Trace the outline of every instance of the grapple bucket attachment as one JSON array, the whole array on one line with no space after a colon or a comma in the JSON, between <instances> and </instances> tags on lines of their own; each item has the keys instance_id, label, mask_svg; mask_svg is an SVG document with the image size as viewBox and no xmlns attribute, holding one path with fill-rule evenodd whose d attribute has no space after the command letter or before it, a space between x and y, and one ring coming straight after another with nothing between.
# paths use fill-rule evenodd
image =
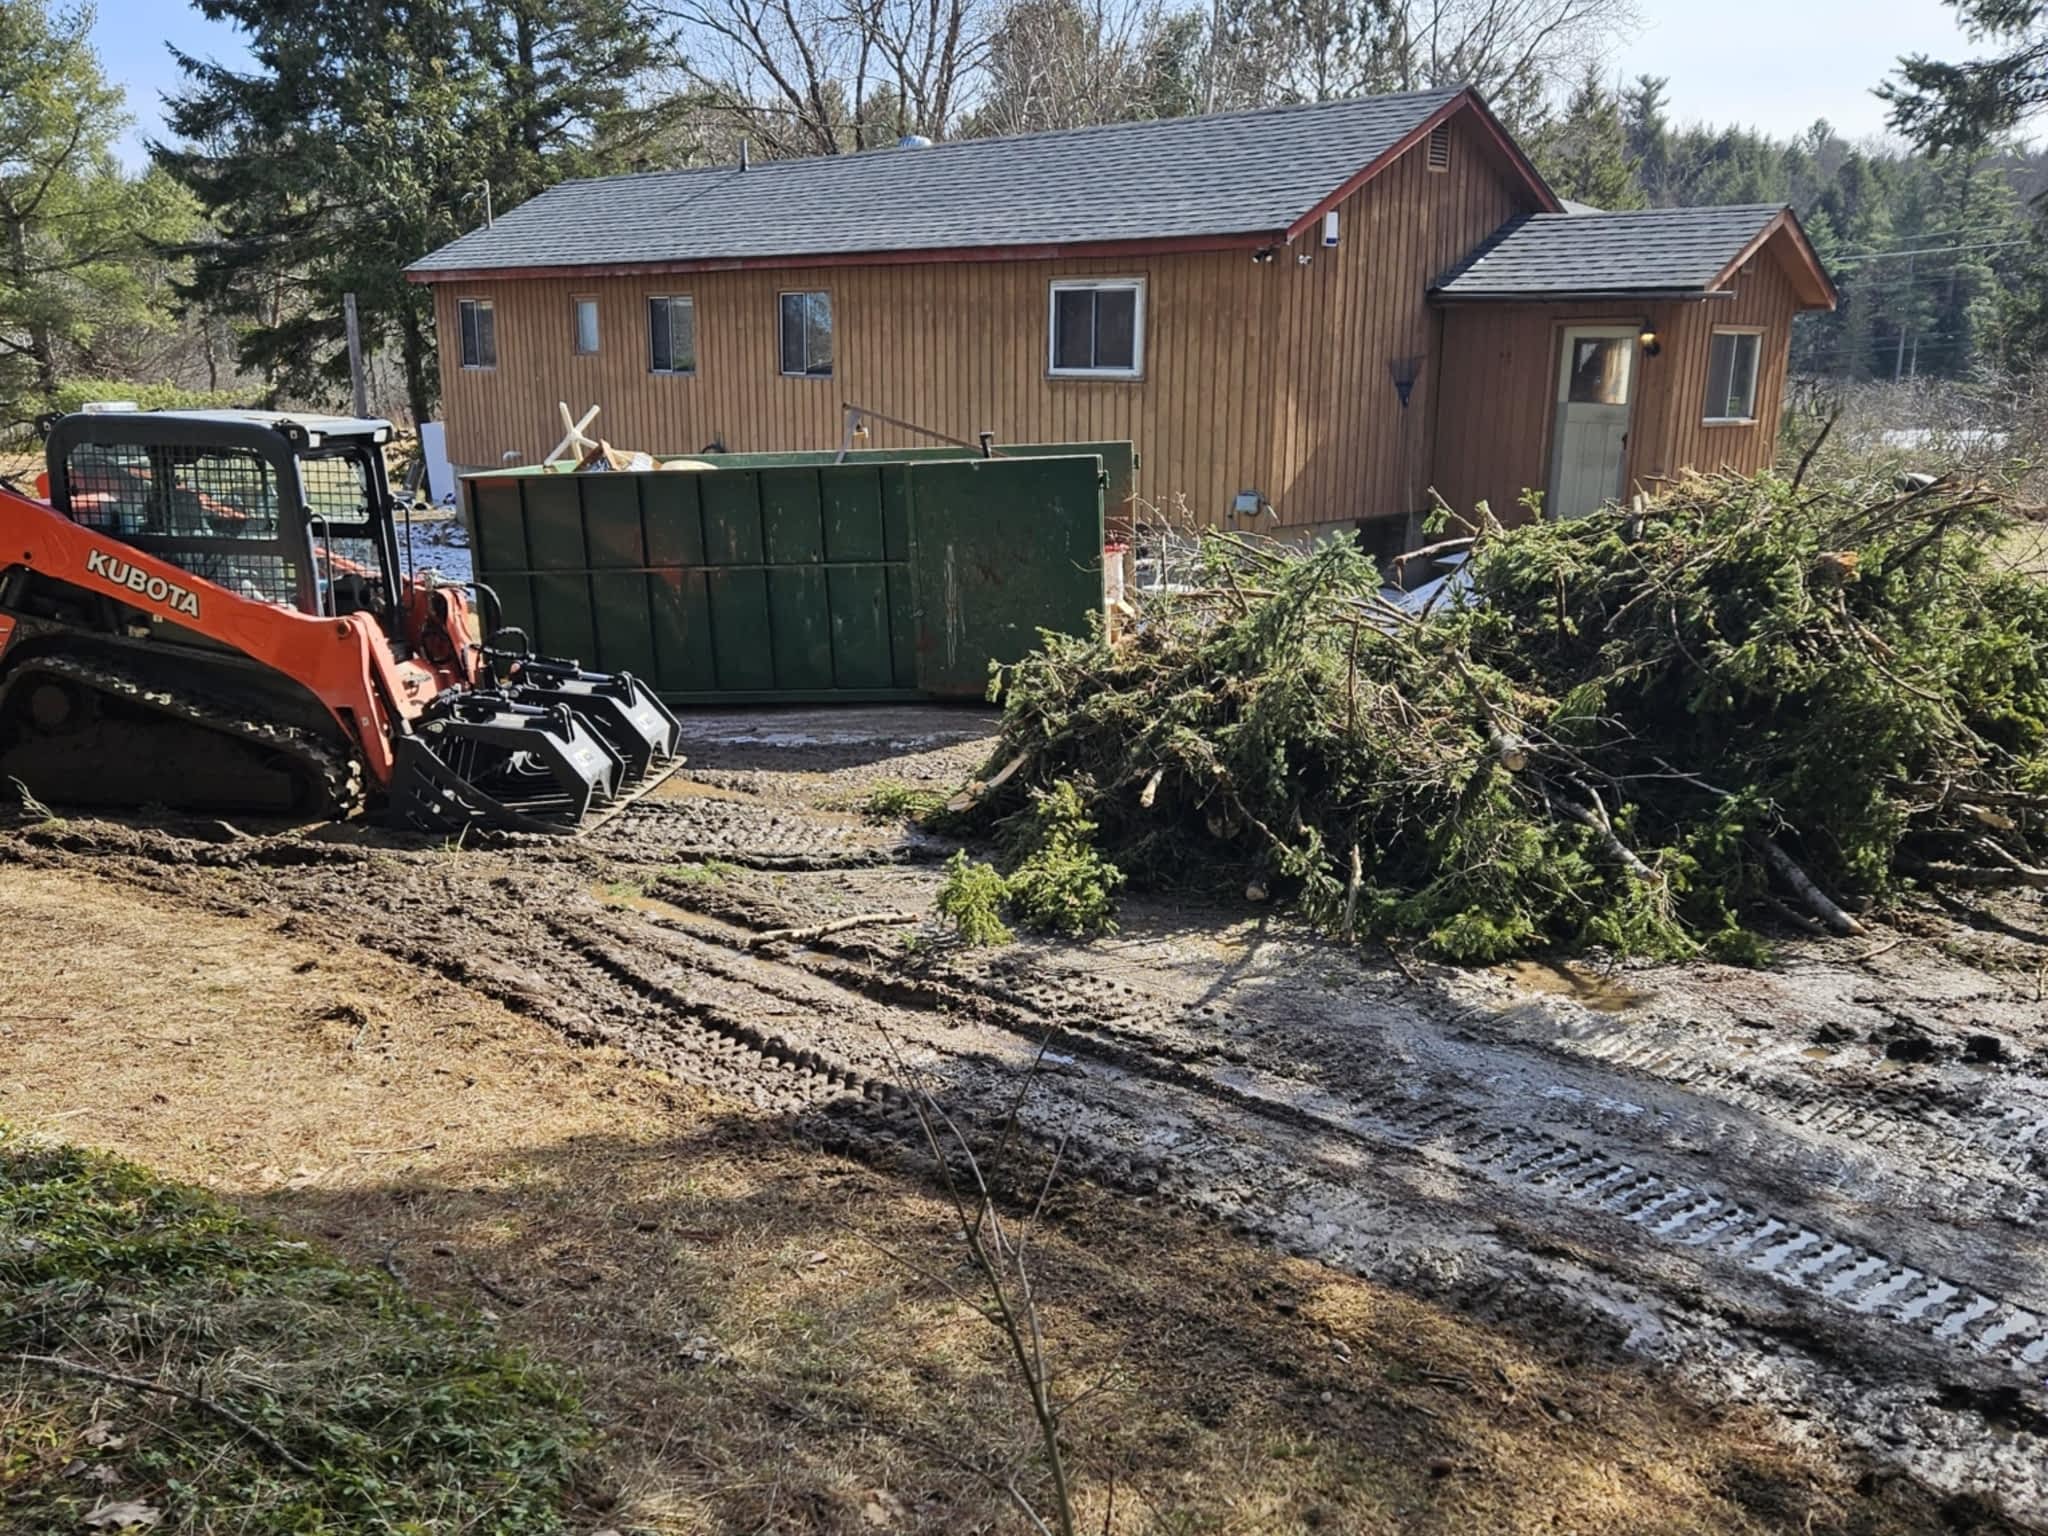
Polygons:
<instances>
[{"instance_id":1,"label":"grapple bucket attachment","mask_svg":"<svg viewBox=\"0 0 2048 1536\"><path fill-rule=\"evenodd\" d=\"M540 688L521 682L452 695L428 710L398 742L388 815L394 824L416 831L447 834L475 824L527 832L572 833L592 827L662 781L682 765L675 751L680 728L674 717L634 679L579 673L563 687Z\"/></svg>"},{"instance_id":2,"label":"grapple bucket attachment","mask_svg":"<svg viewBox=\"0 0 2048 1536\"><path fill-rule=\"evenodd\" d=\"M637 782L659 763L675 757L682 728L675 715L630 673L606 674L583 671L573 662L532 659L520 663L506 691L522 703L564 706L602 737L625 761L629 781Z\"/></svg>"}]
</instances>

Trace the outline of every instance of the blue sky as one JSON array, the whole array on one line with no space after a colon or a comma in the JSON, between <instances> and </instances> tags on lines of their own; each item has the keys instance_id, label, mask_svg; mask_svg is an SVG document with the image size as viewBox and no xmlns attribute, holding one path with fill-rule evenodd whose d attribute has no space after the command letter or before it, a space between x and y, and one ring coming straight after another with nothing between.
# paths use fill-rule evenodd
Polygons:
<instances>
[{"instance_id":1,"label":"blue sky","mask_svg":"<svg viewBox=\"0 0 2048 1536\"><path fill-rule=\"evenodd\" d=\"M1646 73L1669 76L1672 114L1680 122L1736 123L1789 135L1823 116L1853 138L1882 130L1883 106L1869 93L1902 53L1917 51L1957 58L1969 51L1946 6L1933 0L1638 0L1643 25L1609 65L1620 77ZM107 73L126 87L136 124L121 147L125 160L141 163L145 138L163 133L160 97L180 84L178 72L165 47L167 40L195 54L230 61L243 55L233 29L207 21L183 0L99 0L96 39Z\"/></svg>"}]
</instances>

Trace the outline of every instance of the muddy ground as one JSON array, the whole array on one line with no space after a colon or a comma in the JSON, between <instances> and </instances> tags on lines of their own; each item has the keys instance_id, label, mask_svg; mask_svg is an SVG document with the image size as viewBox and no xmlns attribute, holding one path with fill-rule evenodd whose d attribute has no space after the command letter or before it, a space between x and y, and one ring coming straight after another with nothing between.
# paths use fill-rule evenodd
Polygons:
<instances>
[{"instance_id":1,"label":"muddy ground","mask_svg":"<svg viewBox=\"0 0 2048 1536\"><path fill-rule=\"evenodd\" d=\"M1776 969L1523 967L1461 972L1326 946L1276 917L1151 896L1130 900L1113 940L968 952L893 928L853 929L804 946L749 947L756 932L886 909L928 909L946 846L854 809L877 781L950 786L983 755L988 721L979 714L894 710L693 717L690 769L655 798L577 843L504 840L459 849L400 844L353 827L274 833L213 823L73 822L19 829L0 844L0 859L54 876L97 875L184 909L270 924L290 941L369 950L797 1129L806 1141L880 1170L915 1164L919 1137L901 1086L915 1076L967 1116L998 1119L1023 1093L1015 1182L1028 1189L1055 1149L1074 1196L1182 1212L1297 1259L1389 1287L1564 1358L1647 1374L1685 1400L1755 1414L1792 1453L1908 1478L1930 1491L1929 1529L1998 1517L2048 1523L2048 1281L2040 1237L2048 1159L2048 912L2037 899L1988 914L1923 912L1866 941L1788 943Z\"/></svg>"}]
</instances>

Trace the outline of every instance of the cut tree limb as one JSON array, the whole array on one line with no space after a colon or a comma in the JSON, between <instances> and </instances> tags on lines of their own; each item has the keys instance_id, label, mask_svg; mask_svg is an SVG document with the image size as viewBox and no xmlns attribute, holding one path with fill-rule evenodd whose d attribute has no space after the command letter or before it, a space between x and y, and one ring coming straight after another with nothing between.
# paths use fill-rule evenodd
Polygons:
<instances>
[{"instance_id":1,"label":"cut tree limb","mask_svg":"<svg viewBox=\"0 0 2048 1536\"><path fill-rule=\"evenodd\" d=\"M1150 774L1139 796L1139 804L1142 809L1150 810L1153 806L1166 771L1164 767L1157 767Z\"/></svg>"},{"instance_id":2,"label":"cut tree limb","mask_svg":"<svg viewBox=\"0 0 2048 1536\"><path fill-rule=\"evenodd\" d=\"M852 915L811 925L768 930L754 934L746 942L745 948L755 949L782 942L803 943L851 929L866 926L912 924L923 921L924 914L910 911L892 910Z\"/></svg>"},{"instance_id":3,"label":"cut tree limb","mask_svg":"<svg viewBox=\"0 0 2048 1536\"><path fill-rule=\"evenodd\" d=\"M1020 771L1028 760L1030 754L1020 752L1014 756L988 780L971 782L947 802L947 810L958 813L970 809L989 794L1006 783Z\"/></svg>"},{"instance_id":4,"label":"cut tree limb","mask_svg":"<svg viewBox=\"0 0 2048 1536\"><path fill-rule=\"evenodd\" d=\"M10 1358L21 1364L38 1366L55 1372L87 1378L181 1400L199 1407L230 1424L263 1446L281 1461L298 1472L311 1475L313 1468L290 1452L263 1430L238 1413L215 1400L190 1390L119 1373L58 1356L18 1353Z\"/></svg>"},{"instance_id":5,"label":"cut tree limb","mask_svg":"<svg viewBox=\"0 0 2048 1536\"><path fill-rule=\"evenodd\" d=\"M1866 927L1819 888L1801 867L1770 838L1757 840L1762 854L1773 870L1813 913L1835 933L1845 936L1860 936L1867 932Z\"/></svg>"},{"instance_id":6,"label":"cut tree limb","mask_svg":"<svg viewBox=\"0 0 2048 1536\"><path fill-rule=\"evenodd\" d=\"M1612 857L1637 879L1649 883L1658 883L1660 879L1656 872L1617 837L1605 814L1599 814L1545 790L1545 800L1556 813L1592 830Z\"/></svg>"}]
</instances>

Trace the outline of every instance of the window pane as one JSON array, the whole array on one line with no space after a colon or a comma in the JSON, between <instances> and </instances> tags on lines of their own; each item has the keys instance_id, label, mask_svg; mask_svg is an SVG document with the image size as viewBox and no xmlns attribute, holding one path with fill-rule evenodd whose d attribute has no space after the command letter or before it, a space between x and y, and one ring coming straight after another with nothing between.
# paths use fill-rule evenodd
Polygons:
<instances>
[{"instance_id":1,"label":"window pane","mask_svg":"<svg viewBox=\"0 0 2048 1536\"><path fill-rule=\"evenodd\" d=\"M460 341L461 361L464 366L477 367L479 360L479 346L477 328L477 307L474 301L459 301Z\"/></svg>"},{"instance_id":2,"label":"window pane","mask_svg":"<svg viewBox=\"0 0 2048 1536\"><path fill-rule=\"evenodd\" d=\"M650 367L653 372L667 372L673 369L672 336L670 322L670 307L667 300L657 298L648 300L648 316L650 343Z\"/></svg>"},{"instance_id":3,"label":"window pane","mask_svg":"<svg viewBox=\"0 0 2048 1536\"><path fill-rule=\"evenodd\" d=\"M1707 419L1721 419L1729 416L1729 401L1736 337L1727 333L1717 333L1711 337L1709 369L1703 413Z\"/></svg>"},{"instance_id":4,"label":"window pane","mask_svg":"<svg viewBox=\"0 0 2048 1536\"><path fill-rule=\"evenodd\" d=\"M1755 334L1743 334L1734 337L1734 357L1729 395L1729 414L1734 417L1751 418L1755 413L1756 379L1761 338Z\"/></svg>"},{"instance_id":5,"label":"window pane","mask_svg":"<svg viewBox=\"0 0 2048 1536\"><path fill-rule=\"evenodd\" d=\"M575 350L580 354L595 354L599 349L599 326L597 301L591 299L577 299L575 303Z\"/></svg>"},{"instance_id":6,"label":"window pane","mask_svg":"<svg viewBox=\"0 0 2048 1536\"><path fill-rule=\"evenodd\" d=\"M807 295L806 352L806 373L829 376L833 366L833 326L829 293L818 292Z\"/></svg>"},{"instance_id":7,"label":"window pane","mask_svg":"<svg viewBox=\"0 0 2048 1536\"><path fill-rule=\"evenodd\" d=\"M786 374L802 374L805 370L804 345L804 295L795 293L781 295L780 347L781 371Z\"/></svg>"},{"instance_id":8,"label":"window pane","mask_svg":"<svg viewBox=\"0 0 2048 1536\"><path fill-rule=\"evenodd\" d=\"M478 349L479 367L494 367L496 363L494 320L494 309L490 303L478 303Z\"/></svg>"},{"instance_id":9,"label":"window pane","mask_svg":"<svg viewBox=\"0 0 2048 1536\"><path fill-rule=\"evenodd\" d=\"M1094 366L1094 341L1095 293L1086 289L1058 289L1054 295L1055 328L1053 362L1058 369L1086 369Z\"/></svg>"},{"instance_id":10,"label":"window pane","mask_svg":"<svg viewBox=\"0 0 2048 1536\"><path fill-rule=\"evenodd\" d=\"M1568 402L1580 404L1623 405L1628 403L1629 366L1633 348L1632 340L1613 337L1582 337L1575 342L1568 395Z\"/></svg>"},{"instance_id":11,"label":"window pane","mask_svg":"<svg viewBox=\"0 0 2048 1536\"><path fill-rule=\"evenodd\" d=\"M673 347L674 368L676 372L693 373L697 366L694 329L694 304L691 298L683 297L670 300L668 310Z\"/></svg>"},{"instance_id":12,"label":"window pane","mask_svg":"<svg viewBox=\"0 0 2048 1536\"><path fill-rule=\"evenodd\" d=\"M1133 289L1107 289L1097 291L1095 298L1095 366L1104 369L1132 369L1135 364L1135 325L1137 294Z\"/></svg>"}]
</instances>

